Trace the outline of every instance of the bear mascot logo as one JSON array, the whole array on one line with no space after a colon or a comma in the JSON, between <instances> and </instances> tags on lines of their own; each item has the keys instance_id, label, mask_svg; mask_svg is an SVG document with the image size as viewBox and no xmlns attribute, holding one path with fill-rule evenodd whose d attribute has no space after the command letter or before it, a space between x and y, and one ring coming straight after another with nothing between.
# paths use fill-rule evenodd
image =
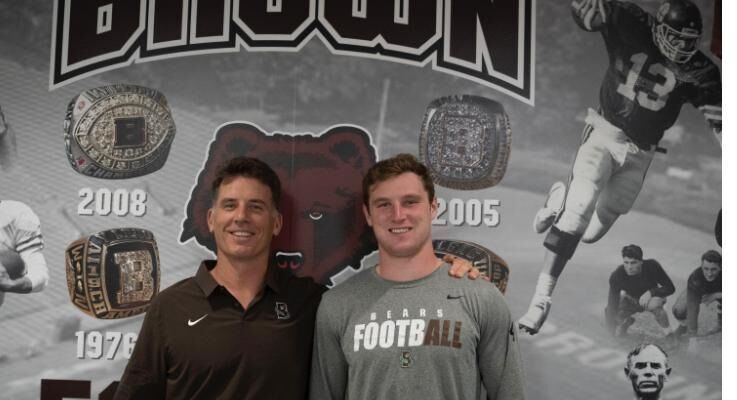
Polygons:
<instances>
[{"instance_id":1,"label":"bear mascot logo","mask_svg":"<svg viewBox=\"0 0 737 400\"><path fill-rule=\"evenodd\" d=\"M181 244L193 238L199 244L215 252L215 242L208 229L206 215L212 201L211 185L218 165L235 156L256 157L268 163L278 174L282 183L282 198L279 207L283 215L285 229L271 243L279 267L291 269L297 276L307 276L322 284L329 284L332 276L349 266L358 269L362 258L376 250L376 243L362 213L361 181L364 174L376 161L376 150L371 144L369 134L361 128L348 125L335 126L319 135L274 133L270 135L251 123L236 122L223 125L216 132L206 159L188 200L180 240Z\"/></svg>"}]
</instances>

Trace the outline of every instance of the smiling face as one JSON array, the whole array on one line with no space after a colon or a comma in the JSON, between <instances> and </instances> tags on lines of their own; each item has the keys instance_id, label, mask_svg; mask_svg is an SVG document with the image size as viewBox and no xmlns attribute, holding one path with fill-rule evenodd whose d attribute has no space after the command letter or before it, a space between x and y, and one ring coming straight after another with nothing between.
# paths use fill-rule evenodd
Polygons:
<instances>
[{"instance_id":1,"label":"smiling face","mask_svg":"<svg viewBox=\"0 0 737 400\"><path fill-rule=\"evenodd\" d=\"M652 345L644 347L638 354L632 356L628 363L628 367L624 370L630 380L636 395L640 398L644 398L657 399L670 372L667 363L667 356L658 348Z\"/></svg>"},{"instance_id":2,"label":"smiling face","mask_svg":"<svg viewBox=\"0 0 737 400\"><path fill-rule=\"evenodd\" d=\"M718 263L705 260L703 260L701 266L703 274L706 280L710 282L714 281L718 275L721 271L721 267Z\"/></svg>"},{"instance_id":3,"label":"smiling face","mask_svg":"<svg viewBox=\"0 0 737 400\"><path fill-rule=\"evenodd\" d=\"M368 225L372 227L377 240L380 252L383 256L400 257L411 257L418 254L424 248L429 248L432 252L431 233L431 223L437 213L437 203L434 199L430 200L419 176L411 172L406 172L372 185L369 190L368 206L364 206L364 212Z\"/></svg>"},{"instance_id":4,"label":"smiling face","mask_svg":"<svg viewBox=\"0 0 737 400\"><path fill-rule=\"evenodd\" d=\"M266 262L269 256L269 249L272 237L278 234L281 229L282 218L275 206L270 188L256 179L239 176L226 178L220 186L212 207L208 212L207 220L209 229L215 239L218 259L226 259L232 263L260 260Z\"/></svg>"}]
</instances>

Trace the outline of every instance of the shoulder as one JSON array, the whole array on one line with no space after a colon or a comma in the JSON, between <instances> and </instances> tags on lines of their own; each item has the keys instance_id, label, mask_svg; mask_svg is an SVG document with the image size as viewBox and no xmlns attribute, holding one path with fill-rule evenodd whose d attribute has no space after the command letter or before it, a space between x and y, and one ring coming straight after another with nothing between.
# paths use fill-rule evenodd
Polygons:
<instances>
[{"instance_id":1,"label":"shoulder","mask_svg":"<svg viewBox=\"0 0 737 400\"><path fill-rule=\"evenodd\" d=\"M690 274L687 282L689 287L696 288L700 287L703 283L705 280L701 267L698 267Z\"/></svg>"},{"instance_id":2,"label":"shoulder","mask_svg":"<svg viewBox=\"0 0 737 400\"><path fill-rule=\"evenodd\" d=\"M365 270L323 293L319 305L317 313L317 324L325 324L335 330L340 331L346 327L350 318L363 306L370 302L373 297L374 288L379 281L373 276L373 268Z\"/></svg>"},{"instance_id":3,"label":"shoulder","mask_svg":"<svg viewBox=\"0 0 737 400\"><path fill-rule=\"evenodd\" d=\"M699 51L685 63L680 65L681 75L680 79L688 81L699 86L717 86L721 87L721 71L714 61L707 56L704 52Z\"/></svg>"},{"instance_id":4,"label":"shoulder","mask_svg":"<svg viewBox=\"0 0 737 400\"><path fill-rule=\"evenodd\" d=\"M29 206L24 203L19 201L9 200L2 200L0 203L0 213L6 213L14 215L16 214L27 213L35 215Z\"/></svg>"},{"instance_id":5,"label":"shoulder","mask_svg":"<svg viewBox=\"0 0 737 400\"><path fill-rule=\"evenodd\" d=\"M719 73L719 68L715 62L701 50L699 50L685 63L683 64L686 69L699 70L705 70L712 73Z\"/></svg>"},{"instance_id":6,"label":"shoulder","mask_svg":"<svg viewBox=\"0 0 737 400\"><path fill-rule=\"evenodd\" d=\"M459 279L448 277L454 281L453 286L460 290L458 293L462 295L461 301L469 316L479 324L482 328L495 330L508 326L509 321L511 321L511 312L504 296L493 283L482 279L472 280L464 278Z\"/></svg>"},{"instance_id":7,"label":"shoulder","mask_svg":"<svg viewBox=\"0 0 737 400\"><path fill-rule=\"evenodd\" d=\"M632 2L626 1L609 1L609 7L616 11L627 15L631 17L638 18L646 20L650 18L650 14L645 11L638 5Z\"/></svg>"},{"instance_id":8,"label":"shoulder","mask_svg":"<svg viewBox=\"0 0 737 400\"><path fill-rule=\"evenodd\" d=\"M285 289L290 295L305 299L319 298L327 289L325 286L315 283L313 279L309 277L298 277L285 270L280 270L285 287Z\"/></svg>"},{"instance_id":9,"label":"shoulder","mask_svg":"<svg viewBox=\"0 0 737 400\"><path fill-rule=\"evenodd\" d=\"M703 51L699 50L685 63L676 63L666 60L664 62L668 70L674 73L679 84L689 88L690 101L697 107L704 103L708 104L721 103L721 71L719 66L708 56Z\"/></svg>"},{"instance_id":10,"label":"shoulder","mask_svg":"<svg viewBox=\"0 0 737 400\"><path fill-rule=\"evenodd\" d=\"M621 263L610 275L610 282L620 279L620 278L624 273L625 275L624 267Z\"/></svg>"},{"instance_id":11,"label":"shoulder","mask_svg":"<svg viewBox=\"0 0 737 400\"><path fill-rule=\"evenodd\" d=\"M2 200L0 203L0 219L2 219L4 225L6 225L5 221L12 221L17 225L32 225L34 226L39 224L39 219L35 212L26 204L18 201L8 200Z\"/></svg>"},{"instance_id":12,"label":"shoulder","mask_svg":"<svg viewBox=\"0 0 737 400\"><path fill-rule=\"evenodd\" d=\"M342 301L342 299L349 298L355 296L356 292L366 290L376 279L374 276L374 267L367 268L341 283L331 288L323 296L323 302L330 301Z\"/></svg>"},{"instance_id":13,"label":"shoulder","mask_svg":"<svg viewBox=\"0 0 737 400\"><path fill-rule=\"evenodd\" d=\"M641 8L641 7L631 2L619 1L612 1L608 3L609 13L611 15L610 24L616 25L617 27L624 28L628 28L628 26L624 26L620 27L620 25L635 24L649 26L652 22L652 16Z\"/></svg>"},{"instance_id":14,"label":"shoulder","mask_svg":"<svg viewBox=\"0 0 737 400\"><path fill-rule=\"evenodd\" d=\"M478 304L479 306L496 308L500 307L504 308L508 308L504 296L499 290L495 284L483 279L454 278L446 274L442 279L445 280L448 288L452 292L457 292L466 296L468 300Z\"/></svg>"},{"instance_id":15,"label":"shoulder","mask_svg":"<svg viewBox=\"0 0 737 400\"><path fill-rule=\"evenodd\" d=\"M654 259L647 259L643 261L643 268L645 269L658 270L662 270L662 267L658 261Z\"/></svg>"},{"instance_id":16,"label":"shoulder","mask_svg":"<svg viewBox=\"0 0 737 400\"><path fill-rule=\"evenodd\" d=\"M201 294L204 299L204 294L198 286L194 277L188 277L177 282L160 291L153 299L151 303L152 308L166 307L171 304L178 304L185 297L189 297L193 294Z\"/></svg>"}]
</instances>

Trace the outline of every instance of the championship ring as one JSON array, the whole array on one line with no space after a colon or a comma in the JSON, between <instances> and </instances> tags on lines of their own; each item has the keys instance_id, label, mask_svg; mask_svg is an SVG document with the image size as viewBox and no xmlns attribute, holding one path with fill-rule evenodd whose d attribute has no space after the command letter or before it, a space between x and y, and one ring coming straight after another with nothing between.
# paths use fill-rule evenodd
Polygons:
<instances>
[{"instance_id":1,"label":"championship ring","mask_svg":"<svg viewBox=\"0 0 737 400\"><path fill-rule=\"evenodd\" d=\"M509 119L500 103L481 97L468 95L440 97L429 104L423 121L419 144L419 158L428 168L434 182L442 186L454 189L471 190L487 188L498 184L505 174L511 147L511 131Z\"/></svg>"},{"instance_id":2,"label":"championship ring","mask_svg":"<svg viewBox=\"0 0 737 400\"><path fill-rule=\"evenodd\" d=\"M447 254L462 258L470 261L472 265L480 271L483 276L489 277L491 282L495 284L503 295L506 290L509 278L509 266L503 259L493 252L478 244L466 241L437 239L432 241L435 254L440 258Z\"/></svg>"},{"instance_id":3,"label":"championship ring","mask_svg":"<svg viewBox=\"0 0 737 400\"><path fill-rule=\"evenodd\" d=\"M92 177L108 179L123 179L145 175L160 169L166 161L176 130L172 115L164 95L155 90L139 86L118 84L90 89L77 96L69 103L64 124L66 153L70 163L77 172Z\"/></svg>"},{"instance_id":4,"label":"championship ring","mask_svg":"<svg viewBox=\"0 0 737 400\"><path fill-rule=\"evenodd\" d=\"M145 312L154 296L158 293L160 281L160 266L157 245L153 235L150 231L136 228L120 228L103 231L75 241L68 246L65 253L67 283L71 300L75 306L90 316L102 319L114 319L125 318Z\"/></svg>"}]
</instances>

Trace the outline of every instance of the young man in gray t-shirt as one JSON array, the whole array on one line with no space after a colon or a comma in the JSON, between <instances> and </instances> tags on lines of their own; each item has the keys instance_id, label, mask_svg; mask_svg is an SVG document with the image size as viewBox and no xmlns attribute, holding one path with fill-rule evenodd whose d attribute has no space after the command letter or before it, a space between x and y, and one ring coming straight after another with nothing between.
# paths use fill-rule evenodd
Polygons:
<instances>
[{"instance_id":1,"label":"young man in gray t-shirt","mask_svg":"<svg viewBox=\"0 0 737 400\"><path fill-rule=\"evenodd\" d=\"M479 399L519 400L525 398L516 329L502 295L495 286L487 282L453 279L446 274L448 266L436 257L432 249L431 222L438 211L433 184L426 168L411 155L401 154L378 163L368 171L363 182L365 216L377 239L379 251L379 263L325 294L318 311L313 352L310 395L311 399Z\"/></svg>"}]
</instances>

